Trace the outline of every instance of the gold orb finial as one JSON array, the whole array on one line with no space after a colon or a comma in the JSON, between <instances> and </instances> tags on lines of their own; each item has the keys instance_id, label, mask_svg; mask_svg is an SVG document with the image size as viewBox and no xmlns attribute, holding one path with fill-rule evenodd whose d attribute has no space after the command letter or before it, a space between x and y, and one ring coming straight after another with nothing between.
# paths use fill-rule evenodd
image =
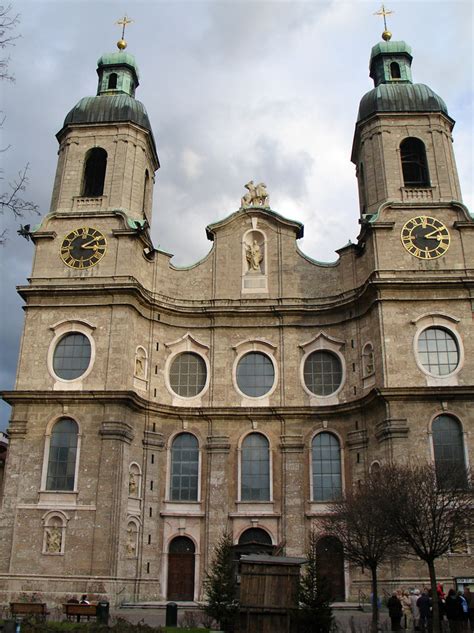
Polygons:
<instances>
[{"instance_id":1,"label":"gold orb finial","mask_svg":"<svg viewBox=\"0 0 474 633\"><path fill-rule=\"evenodd\" d=\"M382 38L384 41L388 41L392 38L392 34L390 31L386 30L382 33Z\"/></svg>"},{"instance_id":2,"label":"gold orb finial","mask_svg":"<svg viewBox=\"0 0 474 633\"><path fill-rule=\"evenodd\" d=\"M127 42L123 39L119 39L117 43L117 48L120 50L124 50L127 46Z\"/></svg>"}]
</instances>

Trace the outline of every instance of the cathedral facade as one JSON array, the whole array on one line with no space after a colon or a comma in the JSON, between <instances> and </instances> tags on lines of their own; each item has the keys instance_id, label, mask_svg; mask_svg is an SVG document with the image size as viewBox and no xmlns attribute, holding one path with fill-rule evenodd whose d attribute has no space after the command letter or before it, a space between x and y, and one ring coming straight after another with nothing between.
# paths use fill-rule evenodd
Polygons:
<instances>
[{"instance_id":1,"label":"cathedral facade","mask_svg":"<svg viewBox=\"0 0 474 633\"><path fill-rule=\"evenodd\" d=\"M352 152L359 188L361 230L357 242L340 248L335 264L318 264L297 248L304 226L273 211L265 184L250 181L238 211L205 228L213 246L206 258L187 268L174 267L168 254L154 248L150 236L154 176L160 164L147 110L135 98L139 75L134 57L123 49L99 58L97 96L83 98L67 115L58 135L59 155L50 211L30 234L36 248L30 283L19 288L26 312L15 390L2 394L12 408L0 523L0 601L7 602L22 593L41 592L45 602L61 602L73 594L85 593L114 603L204 599L203 580L216 542L225 531L231 534L237 551L278 551L290 556L303 556L311 527L332 508L330 503L388 460L429 460L467 467L474 462L474 220L462 202L452 143L453 121L443 100L425 85L412 83L410 47L406 43L387 40L373 46L369 70L375 86L361 99ZM369 576L345 564L338 539L321 534L318 543L320 571L328 578L334 600L356 599L360 591L369 592ZM469 535L464 550L454 552L438 563L438 574L445 583L474 569L474 534ZM386 568L381 579L387 590L428 580L419 560Z\"/></svg>"}]
</instances>

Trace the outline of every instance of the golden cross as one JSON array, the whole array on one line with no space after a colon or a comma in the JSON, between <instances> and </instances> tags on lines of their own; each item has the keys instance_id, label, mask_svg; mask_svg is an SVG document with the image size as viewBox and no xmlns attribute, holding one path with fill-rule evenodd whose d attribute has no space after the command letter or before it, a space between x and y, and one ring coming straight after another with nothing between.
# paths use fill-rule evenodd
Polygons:
<instances>
[{"instance_id":1,"label":"golden cross","mask_svg":"<svg viewBox=\"0 0 474 633\"><path fill-rule=\"evenodd\" d=\"M395 13L391 10L386 10L384 4L382 4L381 9L377 12L374 13L374 15L378 15L383 16L384 21L384 25L385 31L387 31L386 16Z\"/></svg>"},{"instance_id":2,"label":"golden cross","mask_svg":"<svg viewBox=\"0 0 474 633\"><path fill-rule=\"evenodd\" d=\"M124 16L124 17L117 21L116 24L120 25L123 27L122 30L122 37L121 35L122 41L124 38L125 30L126 26L134 22L134 21L130 19L125 15Z\"/></svg>"}]
</instances>

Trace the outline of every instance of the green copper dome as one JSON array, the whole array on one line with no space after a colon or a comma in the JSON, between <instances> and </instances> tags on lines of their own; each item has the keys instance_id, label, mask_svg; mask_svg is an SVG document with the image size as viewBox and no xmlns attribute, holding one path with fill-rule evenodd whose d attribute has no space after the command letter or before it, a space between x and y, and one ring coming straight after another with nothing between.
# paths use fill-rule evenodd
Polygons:
<instances>
[{"instance_id":1,"label":"green copper dome","mask_svg":"<svg viewBox=\"0 0 474 633\"><path fill-rule=\"evenodd\" d=\"M412 84L407 83L398 85L390 84L381 84L364 95L360 102L357 120L359 122L376 113L385 112L442 112L448 116L447 106L444 101L429 87L423 84Z\"/></svg>"},{"instance_id":2,"label":"green copper dome","mask_svg":"<svg viewBox=\"0 0 474 633\"><path fill-rule=\"evenodd\" d=\"M374 81L375 87L363 96L360 103L357 121L362 121L374 114L381 112L442 112L448 115L446 104L431 88L423 84L416 84L412 83L411 67L412 59L411 48L403 41L390 41L381 41L372 48L370 60L370 76Z\"/></svg>"},{"instance_id":3,"label":"green copper dome","mask_svg":"<svg viewBox=\"0 0 474 633\"><path fill-rule=\"evenodd\" d=\"M111 66L127 66L131 68L135 73L137 79L139 79L139 73L137 64L133 55L124 51L118 51L111 53L107 53L103 55L97 60L98 73L101 68Z\"/></svg>"},{"instance_id":4,"label":"green copper dome","mask_svg":"<svg viewBox=\"0 0 474 633\"><path fill-rule=\"evenodd\" d=\"M98 123L131 122L136 124L146 129L151 132L151 127L147 112L144 106L141 102L130 96L125 94L116 94L112 95L103 95L92 97L84 97L73 107L67 115L64 121L64 127L71 124Z\"/></svg>"}]
</instances>

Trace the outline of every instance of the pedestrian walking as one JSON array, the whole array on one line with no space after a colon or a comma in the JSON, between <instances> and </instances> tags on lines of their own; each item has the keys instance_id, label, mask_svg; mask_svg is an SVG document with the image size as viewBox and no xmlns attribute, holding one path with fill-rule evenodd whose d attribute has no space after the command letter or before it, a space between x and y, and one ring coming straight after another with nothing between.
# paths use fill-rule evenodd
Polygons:
<instances>
[{"instance_id":1,"label":"pedestrian walking","mask_svg":"<svg viewBox=\"0 0 474 633\"><path fill-rule=\"evenodd\" d=\"M393 592L391 597L388 599L387 604L390 620L391 618L391 631L400 631L401 627L401 622L403 610L402 608L402 604L397 594L397 592Z\"/></svg>"}]
</instances>

